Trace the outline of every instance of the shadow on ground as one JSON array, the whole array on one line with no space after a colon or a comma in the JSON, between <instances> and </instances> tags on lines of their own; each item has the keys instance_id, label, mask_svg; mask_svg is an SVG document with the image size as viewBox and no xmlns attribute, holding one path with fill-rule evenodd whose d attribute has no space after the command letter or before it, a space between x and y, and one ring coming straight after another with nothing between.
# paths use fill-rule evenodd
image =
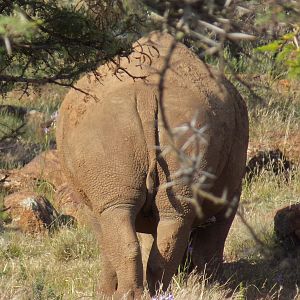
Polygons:
<instances>
[{"instance_id":1,"label":"shadow on ground","mask_svg":"<svg viewBox=\"0 0 300 300\"><path fill-rule=\"evenodd\" d=\"M244 297L243 299L251 300L262 299L280 299L284 300L299 299L295 297L300 295L297 287L300 281L300 268L299 264L300 254L299 250L289 255L281 253L280 252L279 257L274 256L274 258L257 260L252 262L248 260L241 260L224 264L224 276L227 281L227 284L231 292L239 291Z\"/></svg>"}]
</instances>

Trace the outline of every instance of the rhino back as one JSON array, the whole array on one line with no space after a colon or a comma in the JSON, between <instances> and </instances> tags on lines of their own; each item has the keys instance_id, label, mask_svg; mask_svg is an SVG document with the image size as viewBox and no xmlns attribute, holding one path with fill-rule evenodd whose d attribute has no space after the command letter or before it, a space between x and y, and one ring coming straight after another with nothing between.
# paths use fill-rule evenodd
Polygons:
<instances>
[{"instance_id":1,"label":"rhino back","mask_svg":"<svg viewBox=\"0 0 300 300\"><path fill-rule=\"evenodd\" d=\"M152 159L151 154L155 153L155 112L156 108L154 94L146 89L140 90L140 87L125 83L119 83L118 87L106 92L104 100L89 106L78 123L72 123L72 106L69 114L62 110L62 118L58 124L61 138L58 145L64 167L71 181L93 202L92 206L99 206L99 210L103 210L109 205L113 205L114 201L118 201L118 197L114 194L122 194L123 188L135 190L137 196L133 200L141 198L141 205L146 197L146 179L149 168L149 163ZM139 101L141 95L143 95L143 101Z\"/></svg>"},{"instance_id":2,"label":"rhino back","mask_svg":"<svg viewBox=\"0 0 300 300\"><path fill-rule=\"evenodd\" d=\"M156 159L156 151L154 146L167 146L169 142L158 109L158 103L160 94L159 87L161 80L160 73L164 68L173 39L169 34L161 38L155 34L140 40L136 47L141 47L131 54L128 59L123 58L117 64L127 71L115 76L116 67L107 64L99 68L98 72L102 76L99 83L92 75L84 76L76 86L89 94L84 94L77 90L71 90L62 104L57 133L57 142L66 171L72 176L80 174L80 178L74 179L88 191L109 188L114 184L134 186L138 189L145 190L145 180L149 172L149 167ZM189 122L197 115L196 128L208 126L204 136L207 142L200 145L203 158L201 169L206 170L210 169L216 176L220 175L229 158L233 143L237 135L240 139L243 150L247 142L247 113L240 95L226 79L216 80L213 70L209 69L195 54L179 42L173 50L163 81L164 96L163 103L164 110L169 126L173 128ZM176 171L179 166L175 156L170 154L171 158L166 158L172 172ZM181 147L191 134L190 133L176 140L177 147ZM108 170L115 175L108 179L104 170ZM132 76L146 76L143 78L133 80ZM92 166L87 166L87 161L92 162ZM143 61L143 67L136 63ZM192 154L193 150L191 147L188 154ZM244 169L240 163L238 169Z\"/></svg>"}]
</instances>

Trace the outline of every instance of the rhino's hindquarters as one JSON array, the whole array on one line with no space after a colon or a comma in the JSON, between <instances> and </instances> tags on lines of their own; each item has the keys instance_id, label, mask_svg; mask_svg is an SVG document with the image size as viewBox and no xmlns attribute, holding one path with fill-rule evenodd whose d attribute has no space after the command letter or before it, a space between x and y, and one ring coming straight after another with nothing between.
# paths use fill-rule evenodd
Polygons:
<instances>
[{"instance_id":1,"label":"rhino's hindquarters","mask_svg":"<svg viewBox=\"0 0 300 300\"><path fill-rule=\"evenodd\" d=\"M77 126L71 129L67 128L68 136L60 146L65 167L71 179L75 185L85 196L98 219L100 225L97 234L101 247L102 257L100 290L107 294L116 293L120 295L127 293L133 298L137 298L142 294L143 280L143 274L141 254L136 232L135 224L136 218L146 200L146 180L149 167L149 156L143 126L137 108L136 99L130 97L126 99L126 93L122 96L115 93L107 102L115 105L109 105L105 103L97 105L94 110L87 111L85 116ZM61 124L61 126L70 126L67 124Z\"/></svg>"}]
</instances>

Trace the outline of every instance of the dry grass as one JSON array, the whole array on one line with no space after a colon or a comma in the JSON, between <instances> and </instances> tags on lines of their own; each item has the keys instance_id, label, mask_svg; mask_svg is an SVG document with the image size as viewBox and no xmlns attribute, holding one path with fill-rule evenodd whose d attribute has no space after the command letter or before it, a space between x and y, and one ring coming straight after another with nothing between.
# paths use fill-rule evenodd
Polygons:
<instances>
[{"instance_id":1,"label":"dry grass","mask_svg":"<svg viewBox=\"0 0 300 300\"><path fill-rule=\"evenodd\" d=\"M300 268L297 267L297 262L300 257L297 252L287 252L278 244L274 235L274 218L276 211L280 208L299 202L300 188L300 170L298 169L290 183L286 183L285 179L266 172L250 184L245 183L243 191L239 213L246 221L262 244L257 243L252 234L239 216L236 217L226 243L225 254L227 276L233 276L232 281L236 283L243 282L245 289L252 285L256 287L264 296L268 295L270 291L274 294L272 299L276 299L279 289L284 298L279 299L292 299L298 293L295 286L300 281ZM251 298L248 294L249 299L265 299L263 298L256 298L257 292L251 288L250 293L254 293L255 297Z\"/></svg>"},{"instance_id":2,"label":"dry grass","mask_svg":"<svg viewBox=\"0 0 300 300\"><path fill-rule=\"evenodd\" d=\"M16 232L6 232L1 235L0 268L0 299L74 299L84 297L92 297L95 289L97 274L99 274L99 254L96 242L90 232L84 229L74 229L72 230L65 228L51 236L36 237L26 236Z\"/></svg>"},{"instance_id":3,"label":"dry grass","mask_svg":"<svg viewBox=\"0 0 300 300\"><path fill-rule=\"evenodd\" d=\"M299 252L288 253L275 242L273 231L273 218L277 209L299 201L300 189L300 172L298 167L291 182L286 182L284 177L265 172L250 183L245 182L241 202L240 213L266 247L261 247L254 239L248 229L238 216L235 220L226 244L225 255L225 276L228 280L226 284L211 283L206 277L192 274L187 278L186 274L180 273L174 277L168 293L164 295L158 295L156 299L241 299L300 299L296 285L300 282ZM6 230L0 234L0 300L19 299L94 299L98 276L101 271L99 267L101 257L94 236L85 228L63 228L49 236L34 237L23 235L18 232ZM300 96L295 84L290 82L288 88L267 77L263 79L268 88L255 87L257 93L263 98L264 102L259 101L248 94L245 90L241 89L247 98L250 117L250 154L257 149L279 148L296 161L300 156L300 136L299 132L300 116ZM60 98L60 94L48 103L46 99L28 99L27 105L40 109L49 115L56 108ZM41 185L36 188L51 198L53 191L45 185ZM252 84L257 83L257 79L248 76L245 80ZM22 104L13 99L4 103ZM30 138L30 134L25 133L24 139ZM12 119L12 124L19 121Z\"/></svg>"},{"instance_id":4,"label":"dry grass","mask_svg":"<svg viewBox=\"0 0 300 300\"><path fill-rule=\"evenodd\" d=\"M258 150L265 149L274 149L279 148L290 158L299 162L300 152L300 98L299 81L287 81L288 87L280 83L284 80L275 81L266 76L257 78L252 76L244 78L253 88L254 92L263 99L262 101L245 93L247 102L249 109L250 133L250 137L249 154L251 155Z\"/></svg>"}]
</instances>

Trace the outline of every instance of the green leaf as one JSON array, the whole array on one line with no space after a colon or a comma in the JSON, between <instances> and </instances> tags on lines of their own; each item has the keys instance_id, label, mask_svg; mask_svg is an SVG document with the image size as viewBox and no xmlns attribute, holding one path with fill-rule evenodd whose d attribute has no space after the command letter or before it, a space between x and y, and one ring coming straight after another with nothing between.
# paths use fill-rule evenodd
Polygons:
<instances>
[{"instance_id":1,"label":"green leaf","mask_svg":"<svg viewBox=\"0 0 300 300\"><path fill-rule=\"evenodd\" d=\"M0 16L0 35L3 36L13 37L18 36L19 38L20 34L22 36L29 37L33 30L35 26L34 22L30 22L24 18L21 14L15 14L17 15L5 16Z\"/></svg>"},{"instance_id":2,"label":"green leaf","mask_svg":"<svg viewBox=\"0 0 300 300\"><path fill-rule=\"evenodd\" d=\"M266 45L255 48L256 51L265 52L275 52L281 47L282 43L282 41L280 40L276 40Z\"/></svg>"},{"instance_id":3,"label":"green leaf","mask_svg":"<svg viewBox=\"0 0 300 300\"><path fill-rule=\"evenodd\" d=\"M291 54L295 49L295 46L292 44L286 44L278 54L276 57L276 62L283 62L288 59Z\"/></svg>"},{"instance_id":4,"label":"green leaf","mask_svg":"<svg viewBox=\"0 0 300 300\"><path fill-rule=\"evenodd\" d=\"M292 32L287 34L286 34L282 36L282 39L287 40L291 40L295 37L296 33L297 32Z\"/></svg>"},{"instance_id":5,"label":"green leaf","mask_svg":"<svg viewBox=\"0 0 300 300\"><path fill-rule=\"evenodd\" d=\"M291 78L300 78L300 65L296 65L298 66L294 66L289 69L288 76Z\"/></svg>"},{"instance_id":6,"label":"green leaf","mask_svg":"<svg viewBox=\"0 0 300 300\"><path fill-rule=\"evenodd\" d=\"M292 59L286 61L286 63L289 67L288 72L288 76L291 78L300 78L300 50L298 49L292 53Z\"/></svg>"}]
</instances>

